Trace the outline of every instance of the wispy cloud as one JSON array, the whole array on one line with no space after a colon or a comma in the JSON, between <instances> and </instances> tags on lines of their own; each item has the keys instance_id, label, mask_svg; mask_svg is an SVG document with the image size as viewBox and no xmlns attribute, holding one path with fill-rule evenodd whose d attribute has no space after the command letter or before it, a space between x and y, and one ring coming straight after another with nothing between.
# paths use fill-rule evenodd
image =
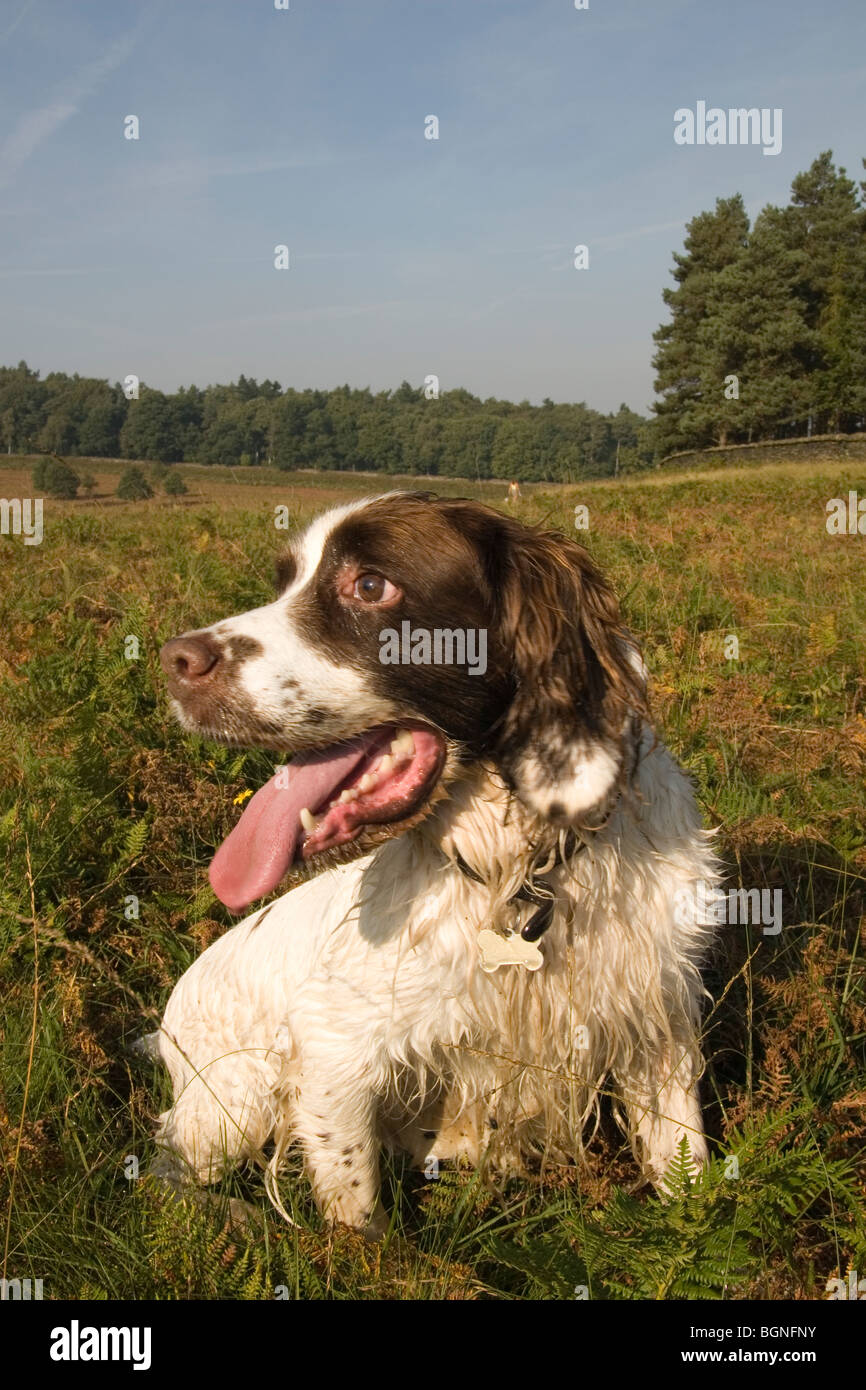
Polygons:
<instances>
[{"instance_id":1,"label":"wispy cloud","mask_svg":"<svg viewBox=\"0 0 866 1390\"><path fill-rule=\"evenodd\" d=\"M165 160L136 171L134 176L136 184L149 186L180 185L188 188L194 185L205 185L210 179L259 175L293 169L314 168L333 162L333 156L321 153L286 157L261 156L251 153L238 153L233 155L218 157L188 157Z\"/></svg>"},{"instance_id":2,"label":"wispy cloud","mask_svg":"<svg viewBox=\"0 0 866 1390\"><path fill-rule=\"evenodd\" d=\"M113 267L101 265L88 267L70 267L0 268L0 278L38 277L37 278L90 275L95 274L102 274L116 270L124 269L124 267Z\"/></svg>"},{"instance_id":3,"label":"wispy cloud","mask_svg":"<svg viewBox=\"0 0 866 1390\"><path fill-rule=\"evenodd\" d=\"M77 113L82 105L108 76L129 57L140 36L143 26L141 21L131 32L113 43L106 52L71 79L61 84L50 104L24 113L0 147L0 188L9 187L17 174L39 147Z\"/></svg>"},{"instance_id":4,"label":"wispy cloud","mask_svg":"<svg viewBox=\"0 0 866 1390\"><path fill-rule=\"evenodd\" d=\"M34 1L32 0L26 0L10 26L0 35L0 43L5 42L12 34L19 25Z\"/></svg>"},{"instance_id":5,"label":"wispy cloud","mask_svg":"<svg viewBox=\"0 0 866 1390\"><path fill-rule=\"evenodd\" d=\"M683 230L687 219L683 218L675 221L645 225L612 233L601 237L587 236L586 241L591 255L610 251L616 249L623 243L668 233L674 230ZM565 249L561 246L547 246L538 249L542 254L542 261L547 261L547 269L556 272L571 270L573 266L573 253L570 247Z\"/></svg>"}]
</instances>

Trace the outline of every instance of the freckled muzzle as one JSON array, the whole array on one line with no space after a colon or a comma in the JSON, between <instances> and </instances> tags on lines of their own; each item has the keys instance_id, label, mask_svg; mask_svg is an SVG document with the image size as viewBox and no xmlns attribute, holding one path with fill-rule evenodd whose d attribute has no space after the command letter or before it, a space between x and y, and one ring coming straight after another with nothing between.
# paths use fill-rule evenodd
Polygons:
<instances>
[{"instance_id":1,"label":"freckled muzzle","mask_svg":"<svg viewBox=\"0 0 866 1390\"><path fill-rule=\"evenodd\" d=\"M375 843L404 830L408 819L416 820L441 776L447 756L446 738L423 723L411 721L375 727L351 739L301 752L283 767L252 797L236 826L213 857L209 878L218 897L235 913L274 890L293 868L310 868L321 854L324 863L356 857L370 848L368 827L376 827ZM234 637L223 645L207 629L170 640L161 649L160 658L170 692L177 702L185 722L204 733L237 742L279 745L284 730L264 725L233 677L243 660L262 651L257 641ZM241 642L244 651L233 650Z\"/></svg>"},{"instance_id":2,"label":"freckled muzzle","mask_svg":"<svg viewBox=\"0 0 866 1390\"><path fill-rule=\"evenodd\" d=\"M257 710L255 702L243 688L240 676L244 661L263 655L262 643L244 635L216 636L212 629L203 629L169 640L160 650L160 661L167 678L168 689L175 702L175 711L184 727L210 737L245 746L273 746L281 731L281 722L272 715L266 715Z\"/></svg>"}]
</instances>

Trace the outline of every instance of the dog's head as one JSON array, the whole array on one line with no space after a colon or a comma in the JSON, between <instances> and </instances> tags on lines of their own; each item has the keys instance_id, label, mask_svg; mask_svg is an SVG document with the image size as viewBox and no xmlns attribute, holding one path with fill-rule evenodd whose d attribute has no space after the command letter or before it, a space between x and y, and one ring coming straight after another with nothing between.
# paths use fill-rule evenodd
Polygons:
<instances>
[{"instance_id":1,"label":"dog's head","mask_svg":"<svg viewBox=\"0 0 866 1390\"><path fill-rule=\"evenodd\" d=\"M236 912L292 877L356 857L418 823L472 759L490 761L532 813L558 826L589 824L604 813L631 767L637 723L645 710L645 683L639 655L621 626L616 599L585 551L565 536L533 530L478 503L412 494L394 494L336 509L317 519L278 561L278 597L273 603L169 641L160 653L176 712L185 728L235 744L270 747L291 759L252 799L210 866L213 889Z\"/></svg>"}]
</instances>

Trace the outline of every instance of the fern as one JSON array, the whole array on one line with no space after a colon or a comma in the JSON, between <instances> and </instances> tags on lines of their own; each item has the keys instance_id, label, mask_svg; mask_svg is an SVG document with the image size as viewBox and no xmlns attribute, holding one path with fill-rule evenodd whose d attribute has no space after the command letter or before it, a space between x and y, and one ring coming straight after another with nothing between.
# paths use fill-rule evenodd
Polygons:
<instances>
[{"instance_id":1,"label":"fern","mask_svg":"<svg viewBox=\"0 0 866 1390\"><path fill-rule=\"evenodd\" d=\"M182 1199L146 1184L143 1195L146 1211L146 1245L152 1296L158 1299L226 1299L255 1300L272 1299L279 1284L304 1294L308 1285L308 1268L300 1251L293 1250L285 1240L274 1243L263 1242L258 1227L245 1231L231 1225L216 1203L196 1193Z\"/></svg>"},{"instance_id":2,"label":"fern","mask_svg":"<svg viewBox=\"0 0 866 1390\"><path fill-rule=\"evenodd\" d=\"M139 819L129 823L124 836L121 858L121 863L126 863L139 859L143 852L149 835L149 825L146 819Z\"/></svg>"},{"instance_id":3,"label":"fern","mask_svg":"<svg viewBox=\"0 0 866 1390\"><path fill-rule=\"evenodd\" d=\"M548 1234L513 1245L492 1238L487 1247L498 1261L528 1276L535 1296L550 1298L570 1297L575 1284L587 1284L593 1298L636 1299L715 1299L746 1295L750 1284L762 1276L772 1253L786 1260L790 1254L792 1235L812 1205L829 1195L856 1230L862 1230L858 1194L848 1164L827 1160L814 1140L801 1138L797 1145L782 1146L792 1118L789 1112L737 1135L738 1178L730 1177L728 1158L716 1158L695 1178L687 1142L682 1144L669 1169L665 1197L637 1196L616 1187L604 1208L585 1216L564 1209L555 1236Z\"/></svg>"}]
</instances>

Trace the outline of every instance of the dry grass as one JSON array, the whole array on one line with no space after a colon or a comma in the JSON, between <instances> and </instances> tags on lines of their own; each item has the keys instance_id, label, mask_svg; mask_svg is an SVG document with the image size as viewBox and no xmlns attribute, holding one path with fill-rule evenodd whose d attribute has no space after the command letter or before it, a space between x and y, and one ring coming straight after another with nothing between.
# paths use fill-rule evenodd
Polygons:
<instances>
[{"instance_id":1,"label":"dry grass","mask_svg":"<svg viewBox=\"0 0 866 1390\"><path fill-rule=\"evenodd\" d=\"M782 891L784 931L775 939L750 928L726 928L707 981L716 1001L706 1020L710 1064L704 1088L708 1125L720 1161L739 1153L743 1177L736 1184L716 1170L707 1191L666 1209L649 1195L625 1196L636 1172L608 1116L583 1168L558 1169L493 1193L468 1173L447 1173L434 1185L394 1163L385 1169L389 1200L399 1214L390 1241L379 1251L321 1227L297 1162L284 1188L300 1229L290 1232L270 1217L257 1174L238 1175L225 1189L261 1207L264 1233L249 1241L197 1204L178 1209L123 1175L127 1154L147 1162L154 1115L165 1101L165 1082L131 1061L125 1046L155 1017L178 974L229 922L206 883L208 858L235 818L234 796L261 781L267 762L185 738L167 717L155 653L167 635L263 600L282 533L273 528L274 505L287 503L294 527L328 504L382 488L384 480L358 475L231 477L231 470L181 468L189 495L130 505L111 497L121 466L90 465L98 480L94 499L46 504L43 545L0 538L5 567L0 658L0 834L4 866L0 947L0 1193L16 1170L7 1275L42 1278L53 1296L270 1297L280 1283L302 1298L566 1297L572 1284L589 1280L595 1297L689 1297L688 1268L704 1272L703 1296L818 1298L828 1277L866 1259L861 1208L866 1191L866 1010L862 932L866 904L866 615L862 599L865 538L827 535L825 501L866 485L856 465L779 463L767 466L528 488L519 515L569 530L577 501L590 507L589 548L612 577L652 668L655 710L666 737L692 773L734 883ZM503 485L449 481L440 488L502 504ZM5 496L29 495L29 472L13 460L0 473ZM714 1232L732 1238L727 1266L717 1268ZM36 1006L33 1063L24 1105L33 1002ZM140 638L139 660L123 659L127 635ZM723 657L728 634L740 640L739 660ZM140 899L138 919L123 915L128 894Z\"/></svg>"}]
</instances>

